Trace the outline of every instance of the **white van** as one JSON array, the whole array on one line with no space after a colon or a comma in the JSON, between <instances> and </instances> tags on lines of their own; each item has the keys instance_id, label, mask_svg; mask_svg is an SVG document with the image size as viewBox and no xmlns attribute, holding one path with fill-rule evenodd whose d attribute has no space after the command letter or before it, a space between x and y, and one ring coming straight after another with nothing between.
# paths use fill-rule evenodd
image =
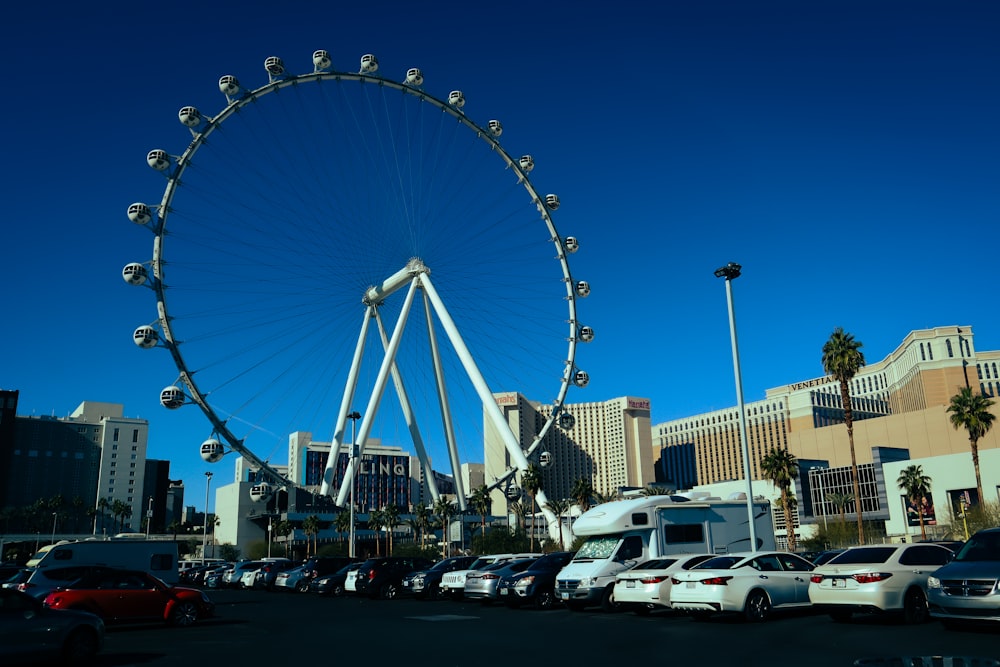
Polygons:
<instances>
[{"instance_id":1,"label":"white van","mask_svg":"<svg viewBox=\"0 0 1000 667\"><path fill-rule=\"evenodd\" d=\"M178 583L178 545L175 541L139 540L113 540L87 540L75 542L62 542L44 547L29 560L27 566L38 571L80 566L99 566L146 571L171 585Z\"/></svg>"}]
</instances>

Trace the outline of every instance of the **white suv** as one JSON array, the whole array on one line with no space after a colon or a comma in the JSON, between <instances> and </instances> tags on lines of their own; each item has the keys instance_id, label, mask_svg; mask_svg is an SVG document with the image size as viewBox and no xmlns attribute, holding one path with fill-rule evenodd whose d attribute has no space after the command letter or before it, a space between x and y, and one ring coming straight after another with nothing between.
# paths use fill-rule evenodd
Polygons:
<instances>
[{"instance_id":1,"label":"white suv","mask_svg":"<svg viewBox=\"0 0 1000 667\"><path fill-rule=\"evenodd\" d=\"M496 554L480 556L467 569L444 573L440 585L441 596L459 599L463 598L466 579L470 572L481 570L494 563L510 561L514 559L535 558L542 556L542 553L509 553L505 554Z\"/></svg>"}]
</instances>

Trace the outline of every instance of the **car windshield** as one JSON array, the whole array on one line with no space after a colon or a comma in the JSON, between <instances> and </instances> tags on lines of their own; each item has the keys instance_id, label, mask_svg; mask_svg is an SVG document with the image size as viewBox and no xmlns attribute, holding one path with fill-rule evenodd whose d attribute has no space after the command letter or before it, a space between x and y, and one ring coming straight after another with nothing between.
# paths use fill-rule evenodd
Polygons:
<instances>
[{"instance_id":1,"label":"car windshield","mask_svg":"<svg viewBox=\"0 0 1000 667\"><path fill-rule=\"evenodd\" d=\"M621 539L616 536L609 537L603 536L590 538L582 545L575 555L574 560L589 559L605 559L609 558L614 554L615 548Z\"/></svg>"},{"instance_id":2,"label":"car windshield","mask_svg":"<svg viewBox=\"0 0 1000 667\"><path fill-rule=\"evenodd\" d=\"M449 571L454 568L456 563L459 559L446 559L436 563L429 569L432 571Z\"/></svg>"},{"instance_id":3,"label":"car windshield","mask_svg":"<svg viewBox=\"0 0 1000 667\"><path fill-rule=\"evenodd\" d=\"M856 564L866 564L885 563L896 551L898 547L892 546L873 546L869 547L858 547L849 549L838 555L829 561L827 565Z\"/></svg>"},{"instance_id":4,"label":"car windshield","mask_svg":"<svg viewBox=\"0 0 1000 667\"><path fill-rule=\"evenodd\" d=\"M979 561L1000 561L1000 531L981 533L972 536L969 540L958 552L955 557L956 561L970 562Z\"/></svg>"}]
</instances>

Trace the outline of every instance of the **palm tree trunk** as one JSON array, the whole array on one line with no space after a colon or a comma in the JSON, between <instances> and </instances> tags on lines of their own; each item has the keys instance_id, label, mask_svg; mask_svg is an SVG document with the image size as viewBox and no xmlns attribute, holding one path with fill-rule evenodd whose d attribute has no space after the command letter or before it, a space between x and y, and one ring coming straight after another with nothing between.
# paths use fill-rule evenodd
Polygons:
<instances>
[{"instance_id":1,"label":"palm tree trunk","mask_svg":"<svg viewBox=\"0 0 1000 667\"><path fill-rule=\"evenodd\" d=\"M858 471L853 433L852 411L851 407L849 390L847 384L842 382L841 387L842 400L844 409L845 421L849 441L852 465L852 478L856 505L857 523L859 545L865 545L864 537L862 513L862 497L860 493L859 475Z\"/></svg>"},{"instance_id":2,"label":"palm tree trunk","mask_svg":"<svg viewBox=\"0 0 1000 667\"><path fill-rule=\"evenodd\" d=\"M978 440L975 439L970 440L970 445L974 467L977 487L978 498L978 502L982 503L984 498L981 477L979 456L978 451Z\"/></svg>"}]
</instances>

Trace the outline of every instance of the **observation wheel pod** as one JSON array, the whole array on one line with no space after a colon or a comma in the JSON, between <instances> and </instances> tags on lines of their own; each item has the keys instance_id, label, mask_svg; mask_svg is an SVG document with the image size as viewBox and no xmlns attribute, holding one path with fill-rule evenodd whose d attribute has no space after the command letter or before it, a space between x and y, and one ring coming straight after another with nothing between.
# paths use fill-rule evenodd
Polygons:
<instances>
[{"instance_id":1,"label":"observation wheel pod","mask_svg":"<svg viewBox=\"0 0 1000 667\"><path fill-rule=\"evenodd\" d=\"M171 159L167 152L161 149L153 149L147 155L147 164L156 171L162 172L168 170L171 164Z\"/></svg>"},{"instance_id":2,"label":"observation wheel pod","mask_svg":"<svg viewBox=\"0 0 1000 667\"><path fill-rule=\"evenodd\" d=\"M126 283L135 286L145 284L148 278L148 273L146 267L140 263L133 262L125 265L122 271L122 277Z\"/></svg>"},{"instance_id":3,"label":"observation wheel pod","mask_svg":"<svg viewBox=\"0 0 1000 667\"><path fill-rule=\"evenodd\" d=\"M198 109L192 106L185 106L180 109L178 113L178 119L185 127L192 128L196 127L202 123L202 116Z\"/></svg>"},{"instance_id":4,"label":"observation wheel pod","mask_svg":"<svg viewBox=\"0 0 1000 667\"><path fill-rule=\"evenodd\" d=\"M147 225L152 219L152 213L149 206L148 207L145 203L137 202L130 205L127 210L127 215L130 221L139 225Z\"/></svg>"},{"instance_id":5,"label":"observation wheel pod","mask_svg":"<svg viewBox=\"0 0 1000 667\"><path fill-rule=\"evenodd\" d=\"M578 331L578 339L586 343L592 342L594 338L595 334L593 328L589 326L581 326Z\"/></svg>"},{"instance_id":6,"label":"observation wheel pod","mask_svg":"<svg viewBox=\"0 0 1000 667\"><path fill-rule=\"evenodd\" d=\"M174 385L165 388L161 391L160 398L160 402L165 408L173 410L182 407L186 402L186 396L182 389Z\"/></svg>"},{"instance_id":7,"label":"observation wheel pod","mask_svg":"<svg viewBox=\"0 0 1000 667\"><path fill-rule=\"evenodd\" d=\"M251 486L250 491L250 497L253 502L266 502L274 495L274 489L271 484L264 482Z\"/></svg>"},{"instance_id":8,"label":"observation wheel pod","mask_svg":"<svg viewBox=\"0 0 1000 667\"><path fill-rule=\"evenodd\" d=\"M488 128L491 134L495 137L500 137L503 132L503 128L501 122L498 120L493 119L488 121Z\"/></svg>"},{"instance_id":9,"label":"observation wheel pod","mask_svg":"<svg viewBox=\"0 0 1000 667\"><path fill-rule=\"evenodd\" d=\"M210 463L215 463L221 460L226 453L223 444L217 439L211 438L204 441L200 448L200 454L203 460Z\"/></svg>"},{"instance_id":10,"label":"observation wheel pod","mask_svg":"<svg viewBox=\"0 0 1000 667\"><path fill-rule=\"evenodd\" d=\"M144 325L139 327L134 331L133 340L138 347L146 349L152 348L156 346L159 339L157 331L151 325Z\"/></svg>"},{"instance_id":11,"label":"observation wheel pod","mask_svg":"<svg viewBox=\"0 0 1000 667\"><path fill-rule=\"evenodd\" d=\"M571 430L575 425L576 421L574 416L570 413L562 412L559 417L559 425L561 429L567 430Z\"/></svg>"},{"instance_id":12,"label":"observation wheel pod","mask_svg":"<svg viewBox=\"0 0 1000 667\"><path fill-rule=\"evenodd\" d=\"M371 54L366 54L362 56L360 64L361 73L368 74L374 73L378 70L379 64L375 55Z\"/></svg>"},{"instance_id":13,"label":"observation wheel pod","mask_svg":"<svg viewBox=\"0 0 1000 667\"><path fill-rule=\"evenodd\" d=\"M218 86L220 91L229 98L232 98L240 92L241 88L238 78L232 75L224 75L219 79Z\"/></svg>"},{"instance_id":14,"label":"observation wheel pod","mask_svg":"<svg viewBox=\"0 0 1000 667\"><path fill-rule=\"evenodd\" d=\"M462 109L465 105L465 100L464 93L459 90L454 90L449 93L448 102L449 104L457 109Z\"/></svg>"},{"instance_id":15,"label":"observation wheel pod","mask_svg":"<svg viewBox=\"0 0 1000 667\"><path fill-rule=\"evenodd\" d=\"M584 297L589 296L591 289L589 283L586 281L577 281L575 289L577 296Z\"/></svg>"},{"instance_id":16,"label":"observation wheel pod","mask_svg":"<svg viewBox=\"0 0 1000 667\"><path fill-rule=\"evenodd\" d=\"M409 68L406 73L405 81L408 85L415 86L420 86L424 83L424 78L419 68Z\"/></svg>"},{"instance_id":17,"label":"observation wheel pod","mask_svg":"<svg viewBox=\"0 0 1000 667\"><path fill-rule=\"evenodd\" d=\"M320 49L313 52L312 56L312 60L314 67L314 72L320 72L329 69L332 65L332 61L329 52L326 50Z\"/></svg>"}]
</instances>

